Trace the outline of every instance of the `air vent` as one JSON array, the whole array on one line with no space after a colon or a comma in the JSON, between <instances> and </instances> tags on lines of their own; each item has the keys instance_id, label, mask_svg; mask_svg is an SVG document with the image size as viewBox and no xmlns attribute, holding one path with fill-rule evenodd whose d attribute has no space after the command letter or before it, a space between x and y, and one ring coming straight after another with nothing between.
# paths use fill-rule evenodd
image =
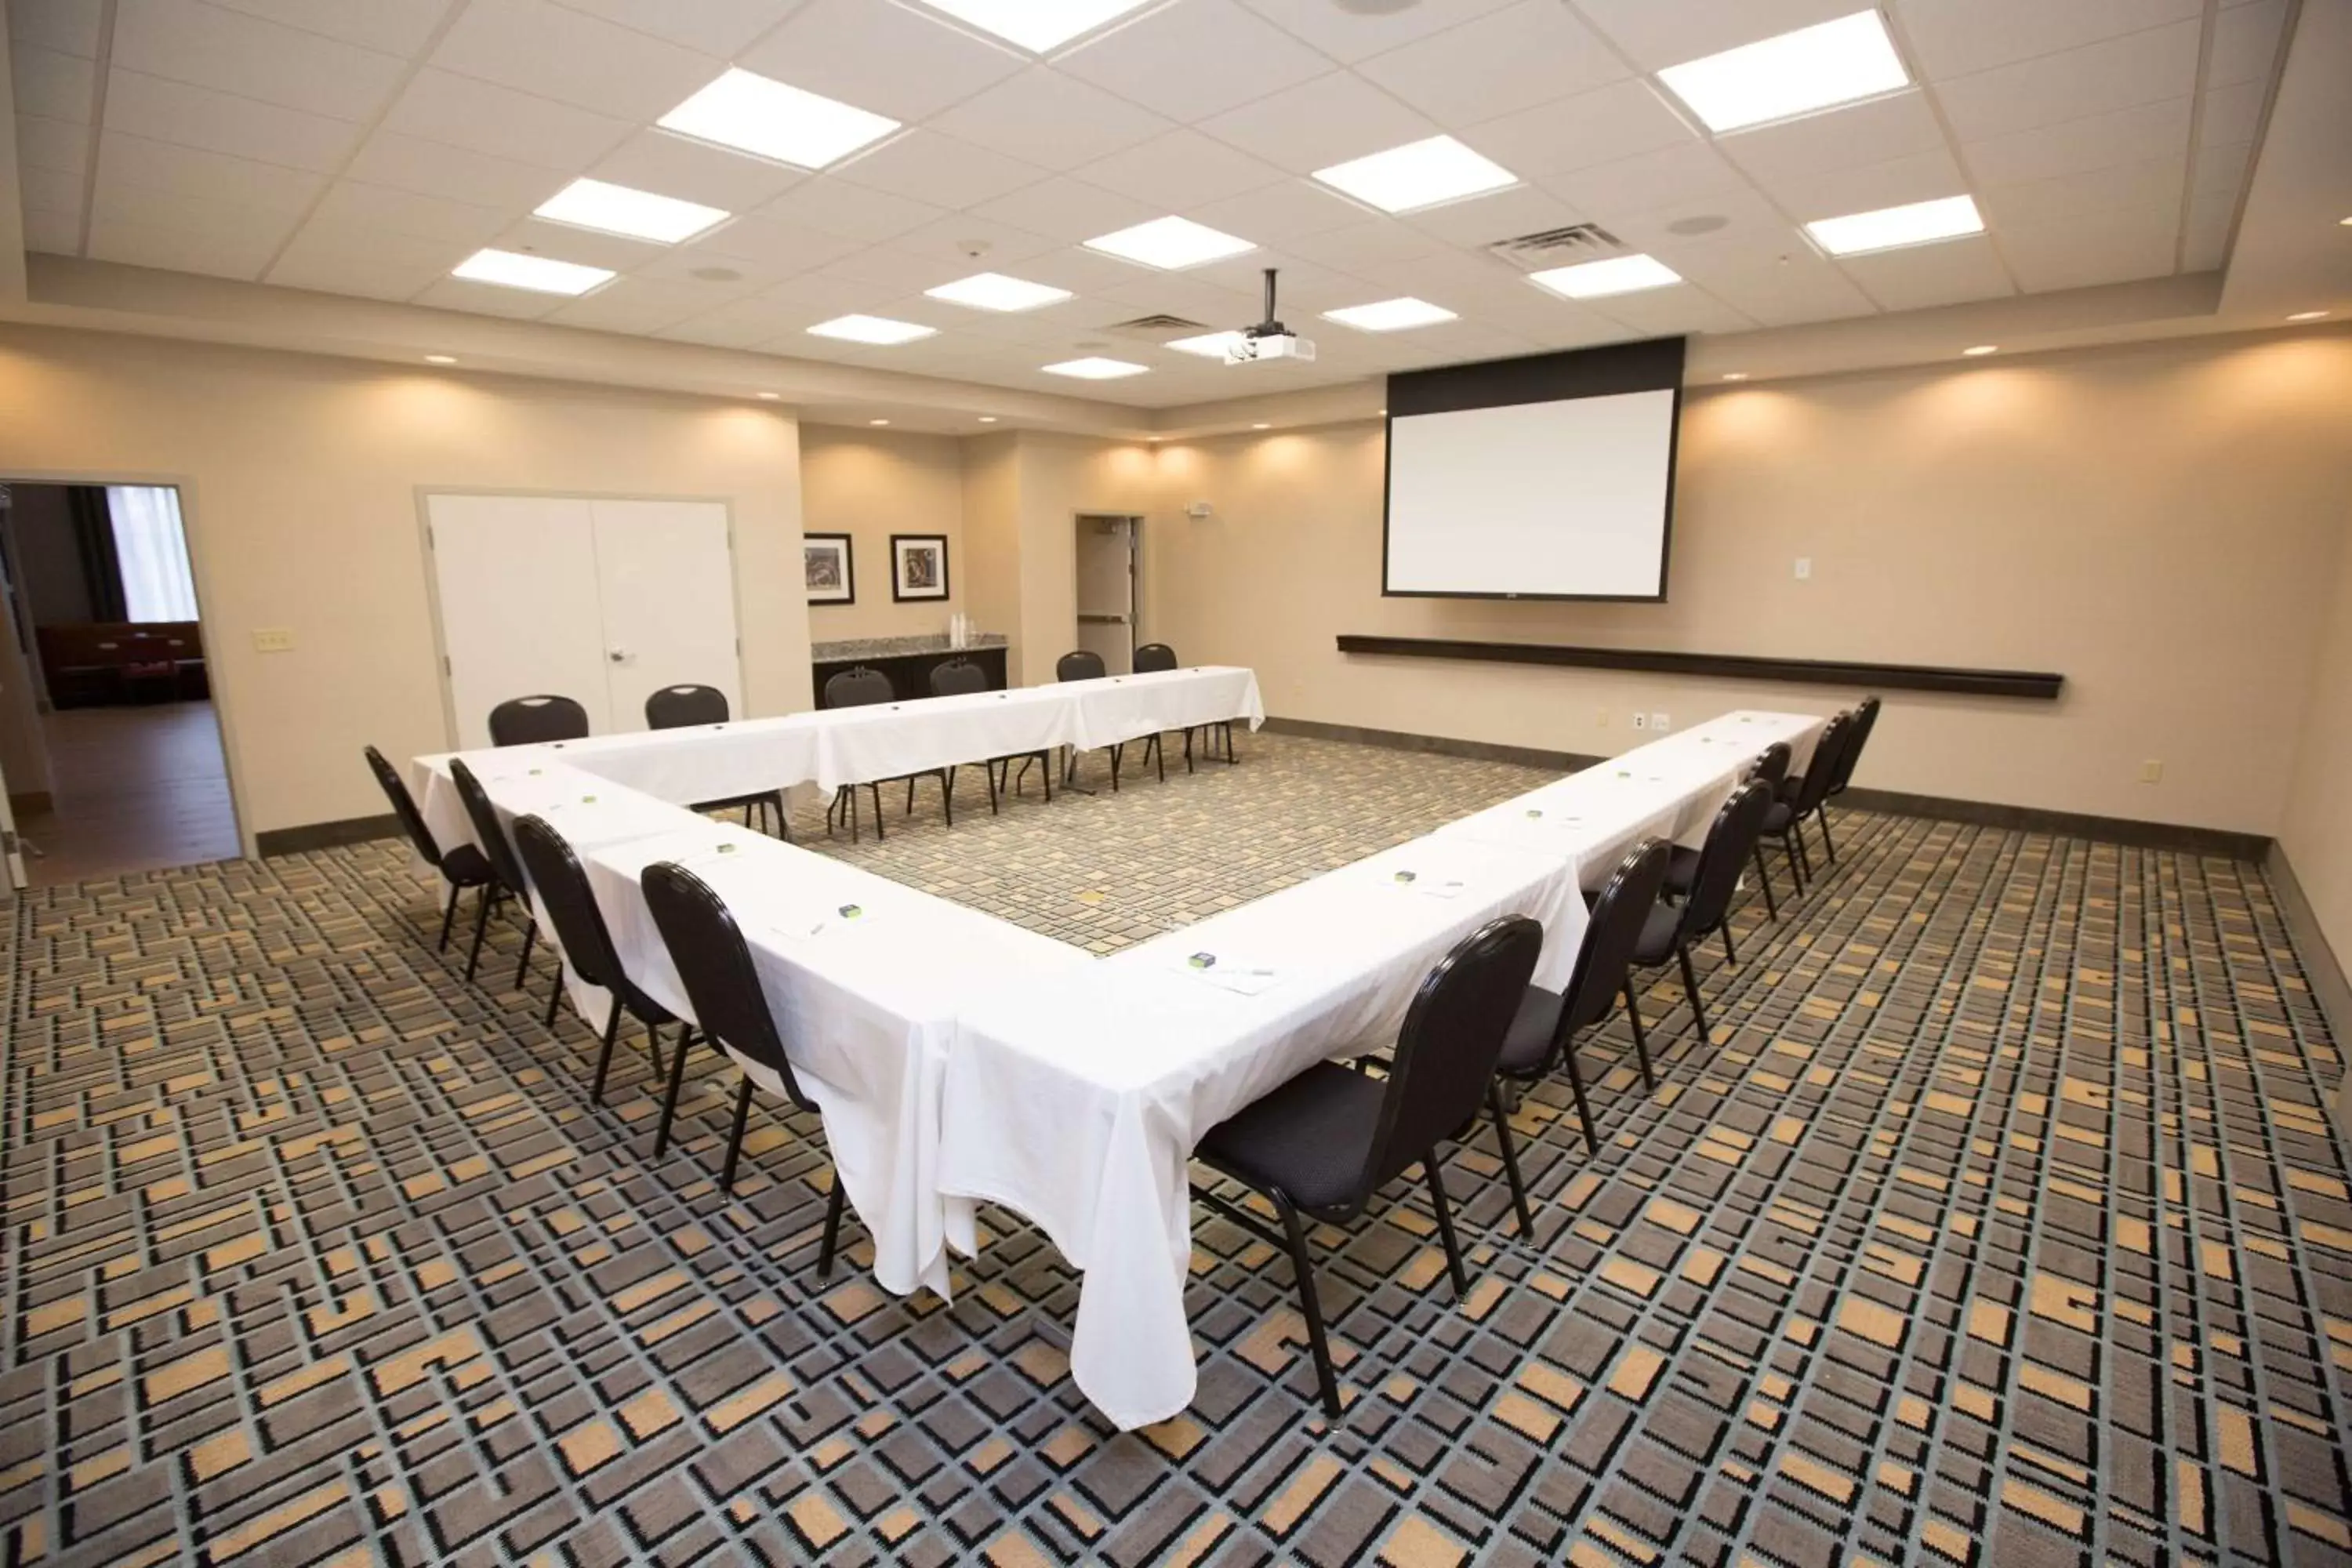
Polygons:
<instances>
[{"instance_id":1,"label":"air vent","mask_svg":"<svg viewBox=\"0 0 2352 1568\"><path fill-rule=\"evenodd\" d=\"M1126 336L1157 341L1170 337L1202 333L1213 330L1204 323L1166 313L1154 313L1111 325L1103 330Z\"/></svg>"},{"instance_id":2,"label":"air vent","mask_svg":"<svg viewBox=\"0 0 2352 1568\"><path fill-rule=\"evenodd\" d=\"M1629 255L1627 247L1614 235L1594 224L1579 224L1488 244L1486 250L1517 269L1530 273L1563 266Z\"/></svg>"}]
</instances>

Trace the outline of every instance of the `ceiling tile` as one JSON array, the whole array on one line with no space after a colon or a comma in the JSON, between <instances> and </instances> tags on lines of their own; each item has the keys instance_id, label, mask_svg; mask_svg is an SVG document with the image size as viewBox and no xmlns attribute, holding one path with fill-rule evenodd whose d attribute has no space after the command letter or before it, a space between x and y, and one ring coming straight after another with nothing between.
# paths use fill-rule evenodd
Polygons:
<instances>
[{"instance_id":1,"label":"ceiling tile","mask_svg":"<svg viewBox=\"0 0 2352 1568\"><path fill-rule=\"evenodd\" d=\"M898 5L872 0L812 0L761 42L738 55L737 64L791 85L908 122L923 120L1021 69L1026 58Z\"/></svg>"},{"instance_id":2,"label":"ceiling tile","mask_svg":"<svg viewBox=\"0 0 2352 1568\"><path fill-rule=\"evenodd\" d=\"M894 245L870 247L816 268L820 272L830 272L887 288L894 293L918 293L956 276L953 268L934 258L898 248ZM930 300L925 313L910 318L921 324L940 325L942 312L961 309Z\"/></svg>"},{"instance_id":3,"label":"ceiling tile","mask_svg":"<svg viewBox=\"0 0 2352 1568\"><path fill-rule=\"evenodd\" d=\"M16 117L17 152L19 168L56 170L79 178L88 166L90 135L87 125L21 114Z\"/></svg>"},{"instance_id":4,"label":"ceiling tile","mask_svg":"<svg viewBox=\"0 0 2352 1568\"><path fill-rule=\"evenodd\" d=\"M625 272L644 265L670 247L646 241L527 217L505 227L489 242L492 247Z\"/></svg>"},{"instance_id":5,"label":"ceiling tile","mask_svg":"<svg viewBox=\"0 0 2352 1568\"><path fill-rule=\"evenodd\" d=\"M2223 10L2217 16L2206 80L2207 87L2221 87L2257 82L2266 89L2274 72L2287 8L2286 0L2259 0Z\"/></svg>"},{"instance_id":6,"label":"ceiling tile","mask_svg":"<svg viewBox=\"0 0 2352 1568\"><path fill-rule=\"evenodd\" d=\"M2201 146L2227 145L2250 142L2258 131L2268 86L2259 82L2245 82L2204 92L2198 125L2198 140Z\"/></svg>"},{"instance_id":7,"label":"ceiling tile","mask_svg":"<svg viewBox=\"0 0 2352 1568\"><path fill-rule=\"evenodd\" d=\"M1655 71L1853 14L1864 7L1862 0L1571 0L1588 21L1645 70Z\"/></svg>"},{"instance_id":8,"label":"ceiling tile","mask_svg":"<svg viewBox=\"0 0 2352 1568\"><path fill-rule=\"evenodd\" d=\"M1331 60L1230 0L1185 0L1153 11L1056 59L1059 68L1181 122L1196 123L1329 71Z\"/></svg>"},{"instance_id":9,"label":"ceiling tile","mask_svg":"<svg viewBox=\"0 0 2352 1568\"><path fill-rule=\"evenodd\" d=\"M2115 110L2185 97L2196 89L2201 26L2192 20L1937 83L1937 96L1954 132L1963 142L1976 142Z\"/></svg>"},{"instance_id":10,"label":"ceiling tile","mask_svg":"<svg viewBox=\"0 0 2352 1568\"><path fill-rule=\"evenodd\" d=\"M1286 244L1297 238L1356 226L1366 219L1364 207L1309 182L1261 189L1208 203L1182 215L1208 226L1259 244Z\"/></svg>"},{"instance_id":11,"label":"ceiling tile","mask_svg":"<svg viewBox=\"0 0 2352 1568\"><path fill-rule=\"evenodd\" d=\"M386 53L413 58L423 51L436 29L453 8L457 0L368 0L352 4L322 4L320 0L209 0L215 5Z\"/></svg>"},{"instance_id":12,"label":"ceiling tile","mask_svg":"<svg viewBox=\"0 0 2352 1568\"><path fill-rule=\"evenodd\" d=\"M35 46L86 57L96 56L102 30L102 7L100 0L10 0L5 6L9 37L14 47Z\"/></svg>"},{"instance_id":13,"label":"ceiling tile","mask_svg":"<svg viewBox=\"0 0 2352 1568\"><path fill-rule=\"evenodd\" d=\"M365 121L380 113L407 67L400 58L190 0L119 0L110 54L111 65L339 119Z\"/></svg>"},{"instance_id":14,"label":"ceiling tile","mask_svg":"<svg viewBox=\"0 0 2352 1568\"><path fill-rule=\"evenodd\" d=\"M1710 145L1695 142L1553 176L1542 183L1604 225L1624 216L1749 191L1740 174Z\"/></svg>"},{"instance_id":15,"label":"ceiling tile","mask_svg":"<svg viewBox=\"0 0 2352 1568\"><path fill-rule=\"evenodd\" d=\"M1284 247L1314 261L1346 272L1382 261L1419 258L1445 250L1444 244L1400 218L1360 216L1356 224L1318 233L1294 237L1283 242Z\"/></svg>"},{"instance_id":16,"label":"ceiling tile","mask_svg":"<svg viewBox=\"0 0 2352 1568\"><path fill-rule=\"evenodd\" d=\"M87 253L91 258L128 265L252 280L257 279L283 236L284 226L274 228L252 226L194 230L147 224L131 217L109 214L93 217Z\"/></svg>"},{"instance_id":17,"label":"ceiling tile","mask_svg":"<svg viewBox=\"0 0 2352 1568\"><path fill-rule=\"evenodd\" d=\"M1795 231L1773 205L1751 190L1742 188L1621 217L1605 226L1632 249L1665 256L1667 252L1686 247L1704 247L1719 253L1740 252L1752 256L1776 256L1803 247ZM1710 225L1696 234L1685 232L1692 225Z\"/></svg>"},{"instance_id":18,"label":"ceiling tile","mask_svg":"<svg viewBox=\"0 0 2352 1568\"><path fill-rule=\"evenodd\" d=\"M798 8L803 0L559 0L564 5L722 59L731 58L755 39Z\"/></svg>"},{"instance_id":19,"label":"ceiling tile","mask_svg":"<svg viewBox=\"0 0 2352 1568\"><path fill-rule=\"evenodd\" d=\"M595 179L740 213L763 205L806 177L803 173L762 159L744 156L656 129L637 131L587 171Z\"/></svg>"},{"instance_id":20,"label":"ceiling tile","mask_svg":"<svg viewBox=\"0 0 2352 1568\"><path fill-rule=\"evenodd\" d=\"M1945 134L1924 92L1912 90L1719 137L1717 146L1733 163L1760 182L1784 181L1874 163L1945 148Z\"/></svg>"},{"instance_id":21,"label":"ceiling tile","mask_svg":"<svg viewBox=\"0 0 2352 1568\"><path fill-rule=\"evenodd\" d=\"M644 122L658 118L722 73L724 62L543 0L469 0L430 58L443 68L627 121Z\"/></svg>"},{"instance_id":22,"label":"ceiling tile","mask_svg":"<svg viewBox=\"0 0 2352 1568\"><path fill-rule=\"evenodd\" d=\"M1989 222L2004 237L2016 227L2063 225L2075 215L2119 205L2146 210L2180 198L2189 169L2185 152L2179 155L2028 182L1987 187L1979 195L1980 206Z\"/></svg>"},{"instance_id":23,"label":"ceiling tile","mask_svg":"<svg viewBox=\"0 0 2352 1568\"><path fill-rule=\"evenodd\" d=\"M1802 244L1792 244L1783 257L1759 258L1753 251L1715 250L1701 245L1675 250L1670 264L1709 295L1766 327L1779 327L1874 314L1878 307L1845 274Z\"/></svg>"},{"instance_id":24,"label":"ceiling tile","mask_svg":"<svg viewBox=\"0 0 2352 1568\"><path fill-rule=\"evenodd\" d=\"M2191 185L2192 196L2221 192L2233 204L2250 174L2253 150L2251 142L2200 149L2197 154Z\"/></svg>"},{"instance_id":25,"label":"ceiling tile","mask_svg":"<svg viewBox=\"0 0 2352 1568\"><path fill-rule=\"evenodd\" d=\"M1285 172L1192 130L1181 129L1074 171L1074 177L1132 197L1170 212L1286 182Z\"/></svg>"},{"instance_id":26,"label":"ceiling tile","mask_svg":"<svg viewBox=\"0 0 2352 1568\"><path fill-rule=\"evenodd\" d=\"M1305 174L1428 138L1437 133L1436 124L1352 73L1339 70L1277 92L1202 123L1206 133L1292 173Z\"/></svg>"},{"instance_id":27,"label":"ceiling tile","mask_svg":"<svg viewBox=\"0 0 2352 1568\"><path fill-rule=\"evenodd\" d=\"M1538 179L1675 147L1697 144L1699 139L1647 82L1632 79L1476 124L1461 131L1461 140L1525 179Z\"/></svg>"},{"instance_id":28,"label":"ceiling tile","mask_svg":"<svg viewBox=\"0 0 2352 1568\"><path fill-rule=\"evenodd\" d=\"M742 216L678 253L700 258L684 268L691 272L693 265L726 264L730 258L761 263L761 278L767 281L819 267L866 249L865 240L828 233L784 216L772 208Z\"/></svg>"},{"instance_id":29,"label":"ceiling tile","mask_svg":"<svg viewBox=\"0 0 2352 1568\"><path fill-rule=\"evenodd\" d=\"M1515 0L1445 0L1444 4L1352 10L1324 0L1242 0L1252 10L1337 60L1353 63L1512 5Z\"/></svg>"},{"instance_id":30,"label":"ceiling tile","mask_svg":"<svg viewBox=\"0 0 2352 1568\"><path fill-rule=\"evenodd\" d=\"M2184 98L2168 102L2141 106L1970 143L1962 148L1963 162L1981 184L2015 183L2177 155L2188 146L2191 100Z\"/></svg>"},{"instance_id":31,"label":"ceiling tile","mask_svg":"<svg viewBox=\"0 0 2352 1568\"><path fill-rule=\"evenodd\" d=\"M1081 308L1087 296L1100 289L1133 281L1135 268L1129 263L1072 245L1025 259L1019 267L1017 275L1026 279L1072 291Z\"/></svg>"},{"instance_id":32,"label":"ceiling tile","mask_svg":"<svg viewBox=\"0 0 2352 1568\"><path fill-rule=\"evenodd\" d=\"M358 230L378 230L460 248L453 261L483 246L509 220L506 210L345 177L333 184L321 197L312 216L312 225L341 226Z\"/></svg>"},{"instance_id":33,"label":"ceiling tile","mask_svg":"<svg viewBox=\"0 0 2352 1568\"><path fill-rule=\"evenodd\" d=\"M17 195L24 210L79 215L84 201L84 182L79 175L55 169L27 166L21 168Z\"/></svg>"},{"instance_id":34,"label":"ceiling tile","mask_svg":"<svg viewBox=\"0 0 2352 1568\"><path fill-rule=\"evenodd\" d=\"M1951 196L1969 190L1969 180L1949 151L1939 142L1935 148L1899 158L1819 174L1758 179L1756 184L1798 222L1852 215Z\"/></svg>"},{"instance_id":35,"label":"ceiling tile","mask_svg":"<svg viewBox=\"0 0 2352 1568\"><path fill-rule=\"evenodd\" d=\"M1147 141L1171 129L1170 121L1060 71L1040 65L1001 82L952 107L931 121L930 129L1044 168L1066 171Z\"/></svg>"},{"instance_id":36,"label":"ceiling tile","mask_svg":"<svg viewBox=\"0 0 2352 1568\"><path fill-rule=\"evenodd\" d=\"M839 165L833 177L942 208L958 209L980 204L1045 178L1047 171L929 130L919 128L903 132L880 145Z\"/></svg>"},{"instance_id":37,"label":"ceiling tile","mask_svg":"<svg viewBox=\"0 0 2352 1568\"><path fill-rule=\"evenodd\" d=\"M410 237L387 231L320 221L315 217L292 237L263 280L276 285L391 300L405 300L434 284L468 253L463 247Z\"/></svg>"},{"instance_id":38,"label":"ceiling tile","mask_svg":"<svg viewBox=\"0 0 2352 1568\"><path fill-rule=\"evenodd\" d=\"M345 173L359 181L510 211L528 210L552 195L547 168L381 130L368 136Z\"/></svg>"},{"instance_id":39,"label":"ceiling tile","mask_svg":"<svg viewBox=\"0 0 2352 1568\"><path fill-rule=\"evenodd\" d=\"M1584 302L1595 316L1616 322L1644 336L1735 332L1751 329L1757 324L1737 310L1696 286L1638 291Z\"/></svg>"},{"instance_id":40,"label":"ceiling tile","mask_svg":"<svg viewBox=\"0 0 2352 1568\"><path fill-rule=\"evenodd\" d=\"M17 111L80 124L88 121L94 91L94 61L83 57L33 46L12 47L11 72Z\"/></svg>"},{"instance_id":41,"label":"ceiling tile","mask_svg":"<svg viewBox=\"0 0 2352 1568\"><path fill-rule=\"evenodd\" d=\"M1584 221L1587 215L1579 207L1541 186L1522 184L1407 214L1404 220L1419 230L1453 245L1476 247L1528 234L1538 233Z\"/></svg>"},{"instance_id":42,"label":"ceiling tile","mask_svg":"<svg viewBox=\"0 0 2352 1568\"><path fill-rule=\"evenodd\" d=\"M945 282L986 270L1009 271L1031 258L1062 248L1060 240L965 212L940 218L887 242L892 249L926 258L940 271L936 282Z\"/></svg>"},{"instance_id":43,"label":"ceiling tile","mask_svg":"<svg viewBox=\"0 0 2352 1568\"><path fill-rule=\"evenodd\" d=\"M29 208L24 216L25 248L30 252L66 255L79 254L80 243L80 215Z\"/></svg>"},{"instance_id":44,"label":"ceiling tile","mask_svg":"<svg viewBox=\"0 0 2352 1568\"><path fill-rule=\"evenodd\" d=\"M485 284L445 277L415 297L415 303L432 308L462 310L470 313L518 319L537 319L552 313L566 302L563 296Z\"/></svg>"},{"instance_id":45,"label":"ceiling tile","mask_svg":"<svg viewBox=\"0 0 2352 1568\"><path fill-rule=\"evenodd\" d=\"M2201 16L2203 0L1894 0L1893 12L1900 32L1907 37L1916 67L1938 81Z\"/></svg>"},{"instance_id":46,"label":"ceiling tile","mask_svg":"<svg viewBox=\"0 0 2352 1568\"><path fill-rule=\"evenodd\" d=\"M830 273L812 271L779 281L761 292L772 300L793 302L810 309L809 320L814 321L853 311L871 312L896 291L886 285Z\"/></svg>"},{"instance_id":47,"label":"ceiling tile","mask_svg":"<svg viewBox=\"0 0 2352 1568\"><path fill-rule=\"evenodd\" d=\"M1165 210L1126 195L1069 178L1055 177L1034 184L970 209L972 216L1065 242L1082 241L1162 216Z\"/></svg>"},{"instance_id":48,"label":"ceiling tile","mask_svg":"<svg viewBox=\"0 0 2352 1568\"><path fill-rule=\"evenodd\" d=\"M353 123L117 68L110 74L105 117L109 130L327 174L339 167L358 142L362 129Z\"/></svg>"},{"instance_id":49,"label":"ceiling tile","mask_svg":"<svg viewBox=\"0 0 2352 1568\"><path fill-rule=\"evenodd\" d=\"M804 180L772 202L762 211L830 234L876 243L911 230L943 215L949 209L826 174Z\"/></svg>"},{"instance_id":50,"label":"ceiling tile","mask_svg":"<svg viewBox=\"0 0 2352 1568\"><path fill-rule=\"evenodd\" d=\"M636 334L651 334L675 325L711 308L710 297L698 285L641 277L622 277L589 296L567 301L547 320L562 324L593 330Z\"/></svg>"},{"instance_id":51,"label":"ceiling tile","mask_svg":"<svg viewBox=\"0 0 2352 1568\"><path fill-rule=\"evenodd\" d=\"M419 70L398 97L382 123L385 130L570 174L578 174L631 133L628 122L451 71L428 68Z\"/></svg>"},{"instance_id":52,"label":"ceiling tile","mask_svg":"<svg viewBox=\"0 0 2352 1568\"><path fill-rule=\"evenodd\" d=\"M2016 291L1990 237L1975 237L1844 258L1837 264L1885 310L1899 310L1927 308L2011 295Z\"/></svg>"},{"instance_id":53,"label":"ceiling tile","mask_svg":"<svg viewBox=\"0 0 2352 1568\"><path fill-rule=\"evenodd\" d=\"M166 227L199 226L202 220L162 216L166 210L197 212L215 206L224 212L283 214L290 218L306 210L325 184L319 175L292 168L109 132L100 138L98 190L103 206L110 196L120 202L145 204L155 212L142 220ZM125 206L125 216L140 217L136 209Z\"/></svg>"},{"instance_id":54,"label":"ceiling tile","mask_svg":"<svg viewBox=\"0 0 2352 1568\"><path fill-rule=\"evenodd\" d=\"M2180 208L2177 192L2170 199L2145 207L2115 207L2071 215L2062 221L2041 226L2004 227L2000 236L2002 247L2022 287L2032 292L2132 280L2171 274L2176 268Z\"/></svg>"},{"instance_id":55,"label":"ceiling tile","mask_svg":"<svg viewBox=\"0 0 2352 1568\"><path fill-rule=\"evenodd\" d=\"M729 302L661 331L658 335L723 346L746 347L772 340L785 331L803 332L806 326L825 319L820 308L793 301L755 296Z\"/></svg>"},{"instance_id":56,"label":"ceiling tile","mask_svg":"<svg viewBox=\"0 0 2352 1568\"><path fill-rule=\"evenodd\" d=\"M2194 219L2185 227L2180 250L2181 271L2190 273L2215 271L2222 268L2227 261L2232 216L2229 214L2221 214L2208 219Z\"/></svg>"},{"instance_id":57,"label":"ceiling tile","mask_svg":"<svg viewBox=\"0 0 2352 1568\"><path fill-rule=\"evenodd\" d=\"M1469 126L1593 89L1631 74L1616 55L1558 0L1524 0L1517 5L1368 60L1359 68L1364 75L1448 128Z\"/></svg>"}]
</instances>

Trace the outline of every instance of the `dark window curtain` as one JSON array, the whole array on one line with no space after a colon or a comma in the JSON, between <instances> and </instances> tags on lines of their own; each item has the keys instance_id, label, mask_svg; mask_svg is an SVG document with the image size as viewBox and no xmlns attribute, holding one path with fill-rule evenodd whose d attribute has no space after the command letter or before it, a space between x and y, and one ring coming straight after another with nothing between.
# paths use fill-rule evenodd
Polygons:
<instances>
[{"instance_id":1,"label":"dark window curtain","mask_svg":"<svg viewBox=\"0 0 2352 1568\"><path fill-rule=\"evenodd\" d=\"M100 487L77 486L68 489L68 505L79 561L89 595L91 620L100 622L122 621L126 614L124 591L106 490Z\"/></svg>"}]
</instances>

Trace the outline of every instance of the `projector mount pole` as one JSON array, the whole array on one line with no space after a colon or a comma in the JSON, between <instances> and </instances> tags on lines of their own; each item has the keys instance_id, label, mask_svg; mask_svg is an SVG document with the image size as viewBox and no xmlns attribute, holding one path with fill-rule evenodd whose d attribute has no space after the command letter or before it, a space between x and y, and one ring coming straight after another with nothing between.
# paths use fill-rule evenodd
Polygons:
<instances>
[{"instance_id":1,"label":"projector mount pole","mask_svg":"<svg viewBox=\"0 0 2352 1568\"><path fill-rule=\"evenodd\" d=\"M1277 268L1263 268L1264 283L1264 320L1255 327L1250 330L1248 335L1253 338L1285 335L1286 328L1276 317Z\"/></svg>"}]
</instances>

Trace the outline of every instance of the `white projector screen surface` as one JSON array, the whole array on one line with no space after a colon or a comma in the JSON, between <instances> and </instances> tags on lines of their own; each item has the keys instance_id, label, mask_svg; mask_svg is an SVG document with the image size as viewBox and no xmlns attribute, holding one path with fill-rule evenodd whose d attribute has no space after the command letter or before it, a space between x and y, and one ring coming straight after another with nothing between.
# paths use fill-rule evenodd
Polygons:
<instances>
[{"instance_id":1,"label":"white projector screen surface","mask_svg":"<svg viewBox=\"0 0 2352 1568\"><path fill-rule=\"evenodd\" d=\"M1667 388L1399 416L1389 426L1385 591L1391 594L1657 598L1664 593L1677 395Z\"/></svg>"}]
</instances>

